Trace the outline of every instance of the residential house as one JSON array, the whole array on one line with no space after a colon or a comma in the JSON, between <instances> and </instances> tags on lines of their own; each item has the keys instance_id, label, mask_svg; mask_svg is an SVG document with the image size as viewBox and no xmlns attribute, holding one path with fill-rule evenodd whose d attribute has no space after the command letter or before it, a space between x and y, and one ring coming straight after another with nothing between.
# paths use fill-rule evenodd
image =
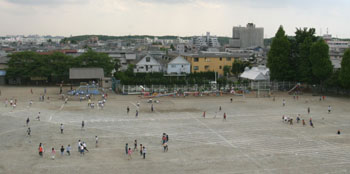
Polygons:
<instances>
[{"instance_id":1,"label":"residential house","mask_svg":"<svg viewBox=\"0 0 350 174\"><path fill-rule=\"evenodd\" d=\"M177 75L184 74L190 74L191 64L186 60L183 57L179 56L175 58L168 63L167 74L179 74Z\"/></svg>"},{"instance_id":2,"label":"residential house","mask_svg":"<svg viewBox=\"0 0 350 174\"><path fill-rule=\"evenodd\" d=\"M140 72L144 73L153 72L162 72L162 67L159 61L158 61L153 57L151 55L147 55L141 59L138 63L136 63L134 70L135 73Z\"/></svg>"},{"instance_id":3,"label":"residential house","mask_svg":"<svg viewBox=\"0 0 350 174\"><path fill-rule=\"evenodd\" d=\"M234 61L234 59L233 54L225 52L206 52L202 51L204 52L200 52L197 54L185 54L181 55L191 64L191 73L198 72L205 72L212 71L217 72L220 76L224 75L224 66L229 66L231 67Z\"/></svg>"}]
</instances>

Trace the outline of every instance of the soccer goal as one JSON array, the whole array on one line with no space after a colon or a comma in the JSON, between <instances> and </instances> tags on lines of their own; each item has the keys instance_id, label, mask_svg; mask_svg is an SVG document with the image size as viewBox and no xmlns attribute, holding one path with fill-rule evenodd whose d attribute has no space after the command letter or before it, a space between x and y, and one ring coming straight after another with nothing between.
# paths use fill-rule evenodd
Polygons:
<instances>
[{"instance_id":1,"label":"soccer goal","mask_svg":"<svg viewBox=\"0 0 350 174\"><path fill-rule=\"evenodd\" d=\"M270 89L258 89L256 94L257 96L255 97L260 98L267 98L271 97L271 93Z\"/></svg>"}]
</instances>

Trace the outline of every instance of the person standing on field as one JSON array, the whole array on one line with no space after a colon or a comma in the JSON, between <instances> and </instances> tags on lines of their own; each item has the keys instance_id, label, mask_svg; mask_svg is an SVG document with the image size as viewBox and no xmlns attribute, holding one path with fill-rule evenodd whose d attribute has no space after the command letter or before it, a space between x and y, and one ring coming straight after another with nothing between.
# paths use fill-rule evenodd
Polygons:
<instances>
[{"instance_id":1,"label":"person standing on field","mask_svg":"<svg viewBox=\"0 0 350 174\"><path fill-rule=\"evenodd\" d=\"M126 143L125 148L126 155L128 155L128 151L129 147L128 149L128 143Z\"/></svg>"},{"instance_id":2,"label":"person standing on field","mask_svg":"<svg viewBox=\"0 0 350 174\"><path fill-rule=\"evenodd\" d=\"M128 160L132 159L131 154L132 156L132 151L130 147L128 150Z\"/></svg>"},{"instance_id":3,"label":"person standing on field","mask_svg":"<svg viewBox=\"0 0 350 174\"><path fill-rule=\"evenodd\" d=\"M61 156L65 155L64 154L64 151L65 149L62 144L60 151L61 151Z\"/></svg>"},{"instance_id":4,"label":"person standing on field","mask_svg":"<svg viewBox=\"0 0 350 174\"><path fill-rule=\"evenodd\" d=\"M144 155L143 154L143 147L141 143L140 145L140 156Z\"/></svg>"},{"instance_id":5,"label":"person standing on field","mask_svg":"<svg viewBox=\"0 0 350 174\"><path fill-rule=\"evenodd\" d=\"M63 131L64 127L62 123L61 124L60 126L61 134L63 134Z\"/></svg>"},{"instance_id":6,"label":"person standing on field","mask_svg":"<svg viewBox=\"0 0 350 174\"><path fill-rule=\"evenodd\" d=\"M67 155L70 156L70 153L71 149L70 145L69 143L66 149Z\"/></svg>"},{"instance_id":7,"label":"person standing on field","mask_svg":"<svg viewBox=\"0 0 350 174\"><path fill-rule=\"evenodd\" d=\"M39 150L38 148L39 152L39 156L42 157L43 157L43 150L44 150L42 146L42 143L39 144Z\"/></svg>"},{"instance_id":8,"label":"person standing on field","mask_svg":"<svg viewBox=\"0 0 350 174\"><path fill-rule=\"evenodd\" d=\"M98 147L98 136L95 136L95 147Z\"/></svg>"},{"instance_id":9,"label":"person standing on field","mask_svg":"<svg viewBox=\"0 0 350 174\"><path fill-rule=\"evenodd\" d=\"M55 158L56 152L54 148L52 147L51 155L51 159L54 160Z\"/></svg>"},{"instance_id":10,"label":"person standing on field","mask_svg":"<svg viewBox=\"0 0 350 174\"><path fill-rule=\"evenodd\" d=\"M143 159L145 159L146 155L146 148L147 147L143 146Z\"/></svg>"}]
</instances>

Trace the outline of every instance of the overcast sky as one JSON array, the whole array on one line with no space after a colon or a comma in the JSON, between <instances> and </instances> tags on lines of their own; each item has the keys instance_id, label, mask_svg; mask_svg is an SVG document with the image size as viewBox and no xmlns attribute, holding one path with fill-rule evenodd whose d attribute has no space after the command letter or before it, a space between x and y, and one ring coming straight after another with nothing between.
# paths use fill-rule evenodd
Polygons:
<instances>
[{"instance_id":1,"label":"overcast sky","mask_svg":"<svg viewBox=\"0 0 350 174\"><path fill-rule=\"evenodd\" d=\"M329 33L342 38L350 38L350 0L0 0L0 36L22 34L59 35L64 36L89 34L118 35L173 35L184 36L201 35L208 31L213 35L224 36L232 36L232 26L245 25L249 22L255 23L257 27L265 27L265 37L272 37L275 33L279 25L283 25L288 35L293 35L296 27L311 27L316 28L318 34L325 34L328 27Z\"/></svg>"}]
</instances>

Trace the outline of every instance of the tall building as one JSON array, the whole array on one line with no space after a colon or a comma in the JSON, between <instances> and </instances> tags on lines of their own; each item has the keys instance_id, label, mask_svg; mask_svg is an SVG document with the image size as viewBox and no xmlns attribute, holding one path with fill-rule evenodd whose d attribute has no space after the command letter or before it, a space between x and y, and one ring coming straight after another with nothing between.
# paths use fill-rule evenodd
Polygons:
<instances>
[{"instance_id":1,"label":"tall building","mask_svg":"<svg viewBox=\"0 0 350 174\"><path fill-rule=\"evenodd\" d=\"M230 41L230 46L236 48L240 48L259 47L263 47L264 45L264 28L258 28L252 23L248 23L246 27L237 26L233 27L233 36L231 40Z\"/></svg>"},{"instance_id":2,"label":"tall building","mask_svg":"<svg viewBox=\"0 0 350 174\"><path fill-rule=\"evenodd\" d=\"M192 38L191 42L193 45L194 46L198 48L203 47L220 47L220 44L217 37L213 36L210 35L210 32L208 32L207 31L206 36L202 36L194 37Z\"/></svg>"}]
</instances>

